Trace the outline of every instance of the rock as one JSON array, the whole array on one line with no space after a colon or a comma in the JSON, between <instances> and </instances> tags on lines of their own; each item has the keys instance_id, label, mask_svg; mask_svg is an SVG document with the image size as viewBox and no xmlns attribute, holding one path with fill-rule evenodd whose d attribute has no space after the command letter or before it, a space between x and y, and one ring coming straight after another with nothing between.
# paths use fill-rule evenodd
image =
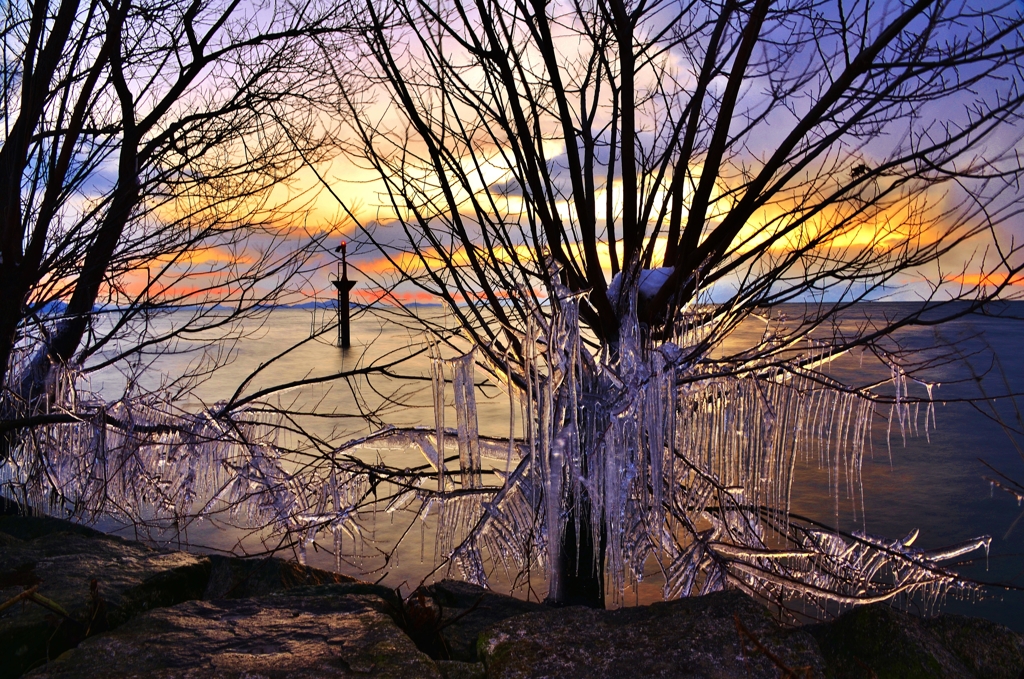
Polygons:
<instances>
[{"instance_id":1,"label":"rock","mask_svg":"<svg viewBox=\"0 0 1024 679\"><path fill-rule=\"evenodd\" d=\"M804 631L784 629L773 620L767 609L738 591L726 591L702 597L610 611L603 611L577 607L550 610L511 617L481 634L478 649L491 679L550 677L573 679L683 677L723 678L728 677L779 677L787 670L813 677L824 677L824 665L815 639ZM736 625L738 617L744 632Z\"/></svg>"},{"instance_id":2,"label":"rock","mask_svg":"<svg viewBox=\"0 0 1024 679\"><path fill-rule=\"evenodd\" d=\"M441 674L444 679L486 679L486 668L482 662L466 662L451 660L435 660Z\"/></svg>"},{"instance_id":3,"label":"rock","mask_svg":"<svg viewBox=\"0 0 1024 679\"><path fill-rule=\"evenodd\" d=\"M22 601L0 613L0 679L12 678L73 646L86 636L118 625L140 612L156 607L166 606L201 597L209 578L210 564L208 559L181 552L155 550L58 519L4 516L0 520L4 546L0 554L0 601L6 601L33 585L38 585L38 593L55 603L68 617L32 602ZM95 595L90 585L94 579L96 583Z\"/></svg>"},{"instance_id":4,"label":"rock","mask_svg":"<svg viewBox=\"0 0 1024 679\"><path fill-rule=\"evenodd\" d=\"M212 567L208 583L202 598L207 599L236 598L244 598L263 595L299 587L335 583L358 583L354 578L274 558L254 559L241 559L214 555L209 557Z\"/></svg>"},{"instance_id":5,"label":"rock","mask_svg":"<svg viewBox=\"0 0 1024 679\"><path fill-rule=\"evenodd\" d=\"M922 621L926 628L943 642L946 648L954 653L964 666L978 677L997 679L1024 679L1024 636L989 620L958 615L942 615Z\"/></svg>"},{"instance_id":6,"label":"rock","mask_svg":"<svg viewBox=\"0 0 1024 679\"><path fill-rule=\"evenodd\" d=\"M273 558L252 560L215 556L194 556L183 552L154 549L57 518L9 515L0 516L0 603L38 583L38 593L57 603L71 619L26 600L0 613L0 656L12 659L0 664L0 679L10 679L76 645L87 636L119 626L140 612L202 598L244 598L326 583L360 584L353 578ZM97 584L95 601L90 587L93 579Z\"/></svg>"},{"instance_id":7,"label":"rock","mask_svg":"<svg viewBox=\"0 0 1024 679\"><path fill-rule=\"evenodd\" d=\"M55 533L72 533L87 537L107 537L101 532L86 526L57 518L46 516L30 516L14 514L0 516L0 532L21 540L30 540Z\"/></svg>"},{"instance_id":8,"label":"rock","mask_svg":"<svg viewBox=\"0 0 1024 679\"><path fill-rule=\"evenodd\" d=\"M440 620L438 624L438 633L433 641L435 646L434 657L469 662L477 662L477 641L481 632L505 619L525 613L547 610L542 604L520 600L513 597L499 594L465 582L446 580L424 588L424 593L432 599L440 609Z\"/></svg>"},{"instance_id":9,"label":"rock","mask_svg":"<svg viewBox=\"0 0 1024 679\"><path fill-rule=\"evenodd\" d=\"M1024 641L1021 636L995 623L978 619L947 615L928 620L896 610L884 604L875 604L852 609L832 622L807 627L808 631L816 638L828 665L828 676L837 679L873 677L880 679L961 679L1018 679L1024 671Z\"/></svg>"},{"instance_id":10,"label":"rock","mask_svg":"<svg viewBox=\"0 0 1024 679\"><path fill-rule=\"evenodd\" d=\"M380 678L441 679L435 664L415 647L383 609L383 602L373 595L290 595L247 599L190 602L145 613L120 629L89 639L45 667L26 675L34 679L127 678L164 679L187 677L191 679L291 679L363 676Z\"/></svg>"},{"instance_id":11,"label":"rock","mask_svg":"<svg viewBox=\"0 0 1024 679\"><path fill-rule=\"evenodd\" d=\"M339 597L353 595L373 596L381 600L382 610L393 618L397 617L402 603L396 591L386 586L355 580L338 583L316 586L301 586L279 592L275 596L287 597L292 596L304 597L309 595Z\"/></svg>"}]
</instances>

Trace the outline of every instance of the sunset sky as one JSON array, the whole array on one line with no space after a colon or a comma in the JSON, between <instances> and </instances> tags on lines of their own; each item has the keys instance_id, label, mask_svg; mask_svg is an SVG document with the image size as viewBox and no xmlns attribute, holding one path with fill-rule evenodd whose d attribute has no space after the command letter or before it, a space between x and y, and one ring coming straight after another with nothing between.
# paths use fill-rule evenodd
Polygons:
<instances>
[{"instance_id":1,"label":"sunset sky","mask_svg":"<svg viewBox=\"0 0 1024 679\"><path fill-rule=\"evenodd\" d=\"M302 172L296 189L317 193L309 210L287 215L278 230L283 239L276 247L305 244L312 237L323 238L328 248L319 256L320 268L302 289L307 296L322 299L335 295L329 279L335 276L338 256L331 251L343 240L349 243L349 277L360 281L352 292L353 301L370 302L389 300L372 280L390 281L394 271L393 263L366 245L360 246L358 230L339 206L334 195L322 188L312 172ZM375 227L377 236L392 244L396 250L393 258L407 271L419 271L423 268L412 253L400 252L404 239L390 212L384 205L386 198L381 181L370 173L354 167L343 159L336 159L329 167L320 169L336 195L344 200L362 222ZM955 295L962 286L989 286L1007 282L1006 273L981 271L990 267L992 259L985 251L986 239L979 238L974 242L963 242L936 267L907 273L902 279L903 289L892 286L874 296L891 301L920 299L941 278ZM838 248L887 247L898 243L908 235L898 209L879 215L875 222L851 229L831 242ZM224 250L210 250L189 255L188 260L199 271L233 262L243 262L252 255ZM764 237L766 224L770 227L786 216L783 207L763 210L757 221L749 225L737 241L758 240ZM438 301L433 296L406 285L399 285L393 295L404 302L432 303ZM1016 218L1002 224L1000 234L1007 239L1024 240L1024 219ZM611 278L607 243L602 243L598 249L607 278ZM506 202L511 213L519 213L521 201L513 196ZM1024 277L1017 276L1009 280L1010 288L1024 290ZM655 244L655 262L664 250L664 237ZM564 219L568 217L571 207L564 201L558 205ZM452 256L456 262L466 263L466 255L457 250ZM790 248L795 243L791 235L776 248ZM604 218L604 196L597 202L601 207L599 220ZM289 217L299 223L287 224ZM432 263L440 267L439 259Z\"/></svg>"},{"instance_id":2,"label":"sunset sky","mask_svg":"<svg viewBox=\"0 0 1024 679\"><path fill-rule=\"evenodd\" d=\"M302 248L317 240L322 246L315 265L302 282L302 293L308 298L334 297L330 279L335 272L337 259L332 250L343 240L349 241L350 277L360 280L352 296L368 301L379 299L378 284L391 281L394 268L381 253L369 247L337 201L339 197L362 224L373 228L375 236L405 270L413 273L421 266L416 257L406 251L407 241L396 221L383 184L375 172L337 153L331 159L299 172L290 186L276 189L269 198L267 233L254 236L245 248L213 248L185 253L169 265L183 277L168 287L184 293L191 289L217 289L217 271L253 262L260 250ZM993 234L1008 246L1024 241L1024 219L1008 206L1017 198L1014 188L999 198L999 204L979 206L1005 215L993 233L959 244L938 263L921 270L908 271L891 285L870 295L880 299L919 299L943 280L951 294L957 294L961 286L987 286L1009 282L1013 290L1024 290L1024 280L1011 278L992 265L995 258L991 245ZM871 248L885 250L908 240L926 243L943 225L943 211L963 197L962 190L949 184L920 196L920 202L934 218L934 225L919 233L916 219L910 218L905 206L887 209L852 227L828 242L833 253ZM496 188L511 181L512 170L502 150L489 141L477 149L479 177L472 189L477 192L489 191L498 212L516 217L524 212L523 200L515 190L506 193ZM734 245L740 253L763 241L800 211L799 197L782 196L750 219ZM774 113L762 120L753 138L754 147L743 148L749 160L771 150L792 126L785 116ZM796 232L776 241L772 251L783 251L800 245L834 220L843 218L843 205L823 211ZM401 129L405 122L389 104L389 96L382 89L366 97L371 104L366 115L385 128ZM868 143L850 147L869 166L885 158L891 139L885 134ZM1020 131L1009 127L993 138L989 148L1019 147ZM950 102L920 104L916 113L942 121L950 109ZM565 153L564 144L554 137L544 142L544 154L556 165ZM404 283L394 290L401 299L430 302L429 296ZM597 227L601 233L606 215L606 193L596 187ZM556 203L560 218L566 223L574 221L573 206L565 199ZM745 111L759 111L758 91L753 86L744 100ZM611 269L608 244L602 241L597 252L609 279ZM621 185L613 185L613 210L622 209ZM129 292L143 283L140 273L123 282ZM578 46L569 41L563 43L567 62ZM466 261L465 251L456 247L452 256L458 264ZM955 102L961 111L950 114L953 120L971 105L970 101ZM664 240L654 243L655 265L664 249ZM709 223L718 222L713 196ZM641 124L656 130L660 121L642 120ZM737 282L722 281L723 295ZM669 54L666 61L682 60L680 55ZM499 259L507 259L510 253L495 253ZM724 200L718 212L729 209ZM723 183L716 196L729 187ZM330 188L321 185L317 172Z\"/></svg>"}]
</instances>

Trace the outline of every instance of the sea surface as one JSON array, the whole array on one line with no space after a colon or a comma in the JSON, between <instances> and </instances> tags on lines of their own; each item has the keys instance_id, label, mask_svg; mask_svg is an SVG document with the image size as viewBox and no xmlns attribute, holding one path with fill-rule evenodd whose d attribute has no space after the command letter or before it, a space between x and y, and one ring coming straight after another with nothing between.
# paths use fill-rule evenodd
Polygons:
<instances>
[{"instance_id":1,"label":"sea surface","mask_svg":"<svg viewBox=\"0 0 1024 679\"><path fill-rule=\"evenodd\" d=\"M895 335L895 342L928 365L915 376L934 386L934 421L925 426L927 408L923 405L904 433L897 424L888 427L888 406L879 406L872 431L872 446L863 463L863 486L848 493L844 481L838 495L830 491L829 472L815 460L799 460L791 511L833 526L896 538L921 530L916 546L935 549L986 534L993 538L989 555L976 554L956 567L963 575L981 581L1024 588L1024 506L985 478L997 478L993 469L1024 484L1023 395L1012 399L1008 394L1024 394L1024 319L1024 303L1006 303L986 315L974 314L940 326L908 329ZM173 354L156 352L137 366L138 379L146 387L172 383L206 356L223 364L199 385L185 408L196 409L231 398L254 369L260 370L240 392L242 396L276 385L404 360L388 370L418 380L402 380L390 376L363 377L291 387L268 397L294 412L317 411L317 416L297 414L294 421L334 445L368 433L380 424L433 426L428 362L420 331L383 310L366 309L353 313L351 349L337 349L332 331L316 336L332 319L332 310L275 309L259 324L241 328L237 341L212 341L216 335L191 337L178 343ZM367 517L369 534L387 551L401 537L405 542L388 560L368 546L345 554L342 571L395 586L415 587L434 565L433 522L404 522L386 513ZM257 553L275 546L262 544L260 535L233 529L216 520L193 524L174 536L150 536L199 550L231 550ZM1024 632L1024 592L992 587L978 600L947 599L941 606L942 611L984 616ZM853 353L840 357L825 369L848 383L867 384L889 380L891 370L870 353ZM496 385L483 385L478 397L481 434L508 435L509 396ZM844 315L844 328L875 322L907 310L899 304L860 304ZM110 399L124 390L125 372L106 369L92 375L92 387ZM647 579L626 603L646 603L661 596L656 567ZM754 320L734 333L727 348L740 347L763 334L765 323ZM381 451L388 461L400 467L422 465L423 458L412 452ZM309 564L334 569L334 555L314 549L308 553ZM173 315L152 321L154 332L184 320ZM129 535L137 529L104 521L103 528ZM925 385L911 381L910 395L925 397ZM435 317L442 311L428 306L421 313ZM984 395L1001 397L992 402L974 400ZM801 307L781 310L795 318ZM892 393L891 385L881 384L879 393ZM541 581L533 583L543 597Z\"/></svg>"}]
</instances>

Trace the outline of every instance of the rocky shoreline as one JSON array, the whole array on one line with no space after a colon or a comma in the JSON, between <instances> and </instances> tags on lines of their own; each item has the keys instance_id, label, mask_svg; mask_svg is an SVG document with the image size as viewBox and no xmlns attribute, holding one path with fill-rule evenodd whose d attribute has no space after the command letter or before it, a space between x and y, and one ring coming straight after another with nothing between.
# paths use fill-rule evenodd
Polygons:
<instances>
[{"instance_id":1,"label":"rocky shoreline","mask_svg":"<svg viewBox=\"0 0 1024 679\"><path fill-rule=\"evenodd\" d=\"M859 677L1024 679L1024 636L987 620L947 614L924 619L879 604L858 608L829 623L793 628L781 627L762 605L736 591L607 612L575 607L554 609L449 580L431 585L404 601L388 588L277 559L248 560L155 549L55 518L0 516L0 603L15 601L0 611L0 679L109 677L269 679L315 677L491 678L750 677Z\"/></svg>"}]
</instances>

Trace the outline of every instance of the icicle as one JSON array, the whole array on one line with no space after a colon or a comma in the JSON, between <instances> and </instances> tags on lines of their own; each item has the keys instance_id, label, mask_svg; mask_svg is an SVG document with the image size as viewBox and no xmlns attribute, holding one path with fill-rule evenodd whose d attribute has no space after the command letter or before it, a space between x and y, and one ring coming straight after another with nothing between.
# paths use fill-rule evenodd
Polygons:
<instances>
[{"instance_id":1,"label":"icicle","mask_svg":"<svg viewBox=\"0 0 1024 679\"><path fill-rule=\"evenodd\" d=\"M433 404L435 423L435 441L434 446L436 451L437 487L439 493L444 493L446 489L445 470L445 444L444 440L445 430L445 420L444 416L445 408L444 394L445 388L443 365L439 350L436 346L432 345L430 361L432 385Z\"/></svg>"},{"instance_id":2,"label":"icicle","mask_svg":"<svg viewBox=\"0 0 1024 679\"><path fill-rule=\"evenodd\" d=\"M563 467L567 451L575 435L575 428L571 424L562 428L552 441L546 464L547 468L544 481L545 499L545 534L548 556L548 569L549 597L554 601L560 601L562 584L560 577L562 558L562 543L563 537L561 503L563 492Z\"/></svg>"},{"instance_id":3,"label":"icicle","mask_svg":"<svg viewBox=\"0 0 1024 679\"><path fill-rule=\"evenodd\" d=\"M464 488L477 488L481 486L481 459L480 454L474 380L475 364L475 351L471 350L467 354L452 361L459 450L462 476L462 484Z\"/></svg>"},{"instance_id":4,"label":"icicle","mask_svg":"<svg viewBox=\"0 0 1024 679\"><path fill-rule=\"evenodd\" d=\"M505 478L509 476L512 462L515 452L515 414L516 400L513 381L510 376L507 380L509 403L509 422L508 445L505 472ZM505 359L506 365L510 365L508 355Z\"/></svg>"}]
</instances>

